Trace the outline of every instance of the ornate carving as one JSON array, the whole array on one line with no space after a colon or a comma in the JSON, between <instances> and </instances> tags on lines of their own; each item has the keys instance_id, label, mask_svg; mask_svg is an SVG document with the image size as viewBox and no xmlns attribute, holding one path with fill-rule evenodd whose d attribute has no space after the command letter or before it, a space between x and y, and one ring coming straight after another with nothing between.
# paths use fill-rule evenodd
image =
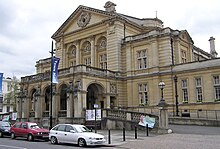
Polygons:
<instances>
[{"instance_id":1,"label":"ornate carving","mask_svg":"<svg viewBox=\"0 0 220 149\"><path fill-rule=\"evenodd\" d=\"M112 83L110 83L110 93L116 94L117 92L117 88L116 84Z\"/></svg>"},{"instance_id":2,"label":"ornate carving","mask_svg":"<svg viewBox=\"0 0 220 149\"><path fill-rule=\"evenodd\" d=\"M113 25L109 27L108 35L109 34L110 35L115 33L115 31L116 27Z\"/></svg>"},{"instance_id":3,"label":"ornate carving","mask_svg":"<svg viewBox=\"0 0 220 149\"><path fill-rule=\"evenodd\" d=\"M104 8L105 8L107 12L116 12L115 6L117 5L109 1L107 3L106 1Z\"/></svg>"},{"instance_id":4,"label":"ornate carving","mask_svg":"<svg viewBox=\"0 0 220 149\"><path fill-rule=\"evenodd\" d=\"M81 27L85 27L89 22L91 18L91 14L87 12L82 12L77 22L78 26Z\"/></svg>"},{"instance_id":5,"label":"ornate carving","mask_svg":"<svg viewBox=\"0 0 220 149\"><path fill-rule=\"evenodd\" d=\"M75 83L75 84L74 88L79 90L82 89L81 86L82 85L80 80L77 80Z\"/></svg>"},{"instance_id":6,"label":"ornate carving","mask_svg":"<svg viewBox=\"0 0 220 149\"><path fill-rule=\"evenodd\" d=\"M34 95L36 96L40 96L41 94L41 90L40 86L38 86Z\"/></svg>"}]
</instances>

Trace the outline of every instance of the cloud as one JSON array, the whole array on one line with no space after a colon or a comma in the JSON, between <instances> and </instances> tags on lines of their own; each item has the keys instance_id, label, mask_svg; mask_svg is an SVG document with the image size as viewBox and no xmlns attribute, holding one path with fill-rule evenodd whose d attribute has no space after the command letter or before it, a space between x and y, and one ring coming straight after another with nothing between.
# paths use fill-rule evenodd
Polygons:
<instances>
[{"instance_id":1,"label":"cloud","mask_svg":"<svg viewBox=\"0 0 220 149\"><path fill-rule=\"evenodd\" d=\"M24 76L36 73L35 72L35 63L40 59L50 57L51 43L51 37L53 34L72 13L79 5L83 5L99 9L104 10L103 5L108 1L86 0L0 0L0 57L1 55L0 64L0 71L11 77L11 73L18 76ZM148 1L138 0L134 1L122 0L119 1L115 0L110 0L116 4L116 12L139 18L152 18L156 17L156 10L158 18L164 22L164 26L180 30L187 30L195 43L195 45L209 52L209 44L208 40L210 36L214 36L216 39L216 50L220 45L217 41L220 40L220 29L218 26L220 23L220 17L219 0L186 0L180 3L175 0L168 0L166 1L162 0Z\"/></svg>"}]
</instances>

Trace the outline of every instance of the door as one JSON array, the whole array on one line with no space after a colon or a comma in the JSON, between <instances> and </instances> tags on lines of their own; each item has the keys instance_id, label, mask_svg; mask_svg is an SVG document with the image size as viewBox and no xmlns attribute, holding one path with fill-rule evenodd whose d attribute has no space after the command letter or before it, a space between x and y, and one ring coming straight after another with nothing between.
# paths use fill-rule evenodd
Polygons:
<instances>
[{"instance_id":1,"label":"door","mask_svg":"<svg viewBox=\"0 0 220 149\"><path fill-rule=\"evenodd\" d=\"M66 127L66 131L65 136L67 143L77 144L78 142L77 143L78 139L77 141L77 135L75 134L77 134L75 129L70 125L67 125Z\"/></svg>"},{"instance_id":2,"label":"door","mask_svg":"<svg viewBox=\"0 0 220 149\"><path fill-rule=\"evenodd\" d=\"M56 138L57 136L58 141L61 142L65 142L65 133L66 125L59 125L59 126L55 132L54 131Z\"/></svg>"},{"instance_id":3,"label":"door","mask_svg":"<svg viewBox=\"0 0 220 149\"><path fill-rule=\"evenodd\" d=\"M20 129L19 128L19 133L21 136L25 136L25 138L28 134L28 127L27 123L22 123Z\"/></svg>"}]
</instances>

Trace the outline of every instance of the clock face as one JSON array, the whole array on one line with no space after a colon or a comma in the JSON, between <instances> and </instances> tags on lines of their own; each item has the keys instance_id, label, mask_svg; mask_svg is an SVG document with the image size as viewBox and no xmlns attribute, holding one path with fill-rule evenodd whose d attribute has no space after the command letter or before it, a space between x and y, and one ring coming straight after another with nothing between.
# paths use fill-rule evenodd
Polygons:
<instances>
[{"instance_id":1,"label":"clock face","mask_svg":"<svg viewBox=\"0 0 220 149\"><path fill-rule=\"evenodd\" d=\"M80 15L77 23L79 27L85 27L89 22L91 18L91 14L87 12L82 12L81 15Z\"/></svg>"}]
</instances>

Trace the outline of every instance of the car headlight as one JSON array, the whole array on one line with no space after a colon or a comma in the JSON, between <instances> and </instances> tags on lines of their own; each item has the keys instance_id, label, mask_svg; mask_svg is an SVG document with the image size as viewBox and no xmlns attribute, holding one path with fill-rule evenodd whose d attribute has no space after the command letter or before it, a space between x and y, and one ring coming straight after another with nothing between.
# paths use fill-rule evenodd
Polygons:
<instances>
[{"instance_id":1,"label":"car headlight","mask_svg":"<svg viewBox=\"0 0 220 149\"><path fill-rule=\"evenodd\" d=\"M39 135L40 135L43 133L41 132L36 133Z\"/></svg>"},{"instance_id":2,"label":"car headlight","mask_svg":"<svg viewBox=\"0 0 220 149\"><path fill-rule=\"evenodd\" d=\"M95 139L97 138L94 137L89 137L90 140Z\"/></svg>"}]
</instances>

